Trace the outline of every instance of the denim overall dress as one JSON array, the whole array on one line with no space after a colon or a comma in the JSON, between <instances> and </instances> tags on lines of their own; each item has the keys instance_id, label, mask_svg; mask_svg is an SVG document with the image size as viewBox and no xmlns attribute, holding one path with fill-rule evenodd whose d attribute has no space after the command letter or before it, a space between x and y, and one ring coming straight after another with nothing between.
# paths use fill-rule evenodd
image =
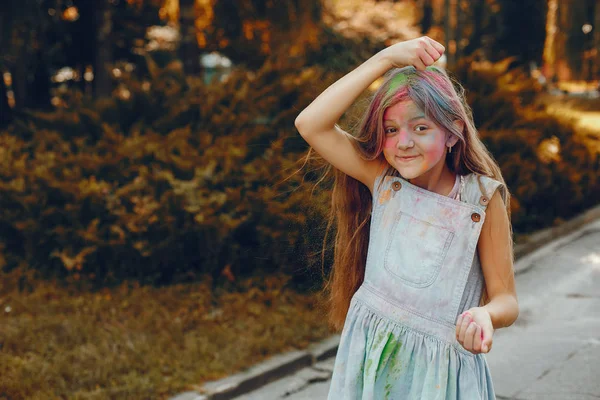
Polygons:
<instances>
[{"instance_id":1,"label":"denim overall dress","mask_svg":"<svg viewBox=\"0 0 600 400\"><path fill-rule=\"evenodd\" d=\"M420 188L397 176L381 176L376 179L373 195L370 236L364 281L352 298L343 329L334 365L328 400L414 400L456 400L495 399L491 376L484 354L471 354L456 339L456 321L459 314L473 307L479 306L484 280L478 255L476 250L488 203L496 189L500 188L502 199L506 200L505 188L500 182L481 175L470 174L461 177L459 200Z\"/></svg>"}]
</instances>

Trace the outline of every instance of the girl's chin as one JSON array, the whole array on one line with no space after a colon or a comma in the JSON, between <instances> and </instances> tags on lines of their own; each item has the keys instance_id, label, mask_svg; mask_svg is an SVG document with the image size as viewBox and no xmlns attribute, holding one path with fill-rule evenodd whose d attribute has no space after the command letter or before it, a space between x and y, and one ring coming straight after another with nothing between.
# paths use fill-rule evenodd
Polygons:
<instances>
[{"instance_id":1,"label":"girl's chin","mask_svg":"<svg viewBox=\"0 0 600 400\"><path fill-rule=\"evenodd\" d=\"M424 173L420 171L419 172L413 171L409 171L398 169L398 171L402 177L404 179L408 181L409 180L414 179L422 175Z\"/></svg>"},{"instance_id":2,"label":"girl's chin","mask_svg":"<svg viewBox=\"0 0 600 400\"><path fill-rule=\"evenodd\" d=\"M418 160L419 156L418 158L408 161L399 161L396 159L394 163L394 167L404 176L407 175L411 175L417 173L417 175L423 172L423 166Z\"/></svg>"},{"instance_id":3,"label":"girl's chin","mask_svg":"<svg viewBox=\"0 0 600 400\"><path fill-rule=\"evenodd\" d=\"M412 166L408 166L397 163L393 166L400 174L403 178L407 180L414 179L428 172L430 169L421 164L419 164Z\"/></svg>"}]
</instances>

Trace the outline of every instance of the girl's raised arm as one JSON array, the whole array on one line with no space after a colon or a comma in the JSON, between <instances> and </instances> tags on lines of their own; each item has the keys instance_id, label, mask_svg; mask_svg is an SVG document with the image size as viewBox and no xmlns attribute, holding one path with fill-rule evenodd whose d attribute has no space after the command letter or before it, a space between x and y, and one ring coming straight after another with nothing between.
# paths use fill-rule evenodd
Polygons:
<instances>
[{"instance_id":1,"label":"girl's raised arm","mask_svg":"<svg viewBox=\"0 0 600 400\"><path fill-rule=\"evenodd\" d=\"M355 69L344 76L329 87L322 93L305 109L296 118L295 125L301 135L311 147L336 168L363 183L371 190L381 165L379 161L365 161L351 143L352 137L336 125L343 114L359 96L366 89L378 78L391 68L399 66L412 65L421 70L432 64L443 54L444 46L427 37L419 38L395 44L377 53Z\"/></svg>"}]
</instances>

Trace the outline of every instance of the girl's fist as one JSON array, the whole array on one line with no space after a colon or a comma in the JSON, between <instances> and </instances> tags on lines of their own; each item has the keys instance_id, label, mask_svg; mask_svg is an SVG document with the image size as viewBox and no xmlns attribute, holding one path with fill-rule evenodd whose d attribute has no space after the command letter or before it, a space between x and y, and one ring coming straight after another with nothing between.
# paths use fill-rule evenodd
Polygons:
<instances>
[{"instance_id":1,"label":"girl's fist","mask_svg":"<svg viewBox=\"0 0 600 400\"><path fill-rule=\"evenodd\" d=\"M393 67L401 67L411 65L417 69L422 70L431 65L441 57L445 50L444 46L427 36L424 36L419 38L397 43L383 50L384 55L389 61Z\"/></svg>"},{"instance_id":2,"label":"girl's fist","mask_svg":"<svg viewBox=\"0 0 600 400\"><path fill-rule=\"evenodd\" d=\"M458 317L456 324L456 337L459 343L468 351L474 354L483 353L487 353L491 350L492 344L492 338L494 330L492 325L491 318L488 311L482 307L475 307L465 312Z\"/></svg>"}]
</instances>

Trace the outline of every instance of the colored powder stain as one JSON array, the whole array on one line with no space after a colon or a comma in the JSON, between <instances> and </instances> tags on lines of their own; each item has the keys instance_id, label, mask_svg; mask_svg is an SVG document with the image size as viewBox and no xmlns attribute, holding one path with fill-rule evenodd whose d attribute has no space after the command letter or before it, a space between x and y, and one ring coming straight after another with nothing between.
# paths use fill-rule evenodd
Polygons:
<instances>
[{"instance_id":1,"label":"colored powder stain","mask_svg":"<svg viewBox=\"0 0 600 400\"><path fill-rule=\"evenodd\" d=\"M390 357L389 366L390 370L394 373L396 373L400 372L401 367L401 363L399 357L397 357L397 355L400 350L402 346L402 342L398 341L397 341L393 348L393 349L390 353Z\"/></svg>"},{"instance_id":2,"label":"colored powder stain","mask_svg":"<svg viewBox=\"0 0 600 400\"><path fill-rule=\"evenodd\" d=\"M372 364L372 360L370 359L368 359L365 364L364 368L365 372L366 370L365 375L369 374L370 369L371 371Z\"/></svg>"},{"instance_id":3,"label":"colored powder stain","mask_svg":"<svg viewBox=\"0 0 600 400\"><path fill-rule=\"evenodd\" d=\"M393 345L391 341L386 344L386 348L384 348L384 354L382 354L382 359L385 358L389 359L388 363L389 373L387 377L388 382L385 387L386 392L385 395L385 399L389 399L390 394L392 386L392 382L396 381L399 374L401 370L401 363L399 358L398 353L402 346L402 342L398 341L394 338Z\"/></svg>"},{"instance_id":4,"label":"colored powder stain","mask_svg":"<svg viewBox=\"0 0 600 400\"><path fill-rule=\"evenodd\" d=\"M390 398L390 394L392 386L389 382L385 387L385 395L384 399L387 400Z\"/></svg>"},{"instance_id":5,"label":"colored powder stain","mask_svg":"<svg viewBox=\"0 0 600 400\"><path fill-rule=\"evenodd\" d=\"M451 208L445 207L442 209L442 213L447 217L451 217L453 213Z\"/></svg>"},{"instance_id":6,"label":"colored powder stain","mask_svg":"<svg viewBox=\"0 0 600 400\"><path fill-rule=\"evenodd\" d=\"M398 343L396 339L393 334L390 333L389 339L386 343L382 352L380 361L385 361L389 360L392 353L396 347L397 343Z\"/></svg>"},{"instance_id":7,"label":"colored powder stain","mask_svg":"<svg viewBox=\"0 0 600 400\"><path fill-rule=\"evenodd\" d=\"M398 87L406 83L408 79L406 75L404 74L400 74L393 78L390 84L389 88L387 92L388 96L391 93L396 91Z\"/></svg>"},{"instance_id":8,"label":"colored powder stain","mask_svg":"<svg viewBox=\"0 0 600 400\"><path fill-rule=\"evenodd\" d=\"M384 141L384 146L386 149L393 148L397 147L398 138L394 137L395 138L386 138Z\"/></svg>"},{"instance_id":9,"label":"colored powder stain","mask_svg":"<svg viewBox=\"0 0 600 400\"><path fill-rule=\"evenodd\" d=\"M389 200L391 196L391 191L390 189L386 189L388 190L383 191L379 199L379 204L383 204Z\"/></svg>"},{"instance_id":10,"label":"colored powder stain","mask_svg":"<svg viewBox=\"0 0 600 400\"><path fill-rule=\"evenodd\" d=\"M368 379L372 382L375 382L378 371L381 371L387 365L389 372L385 389L386 393L384 398L389 399L390 393L393 386L393 382L397 380L393 377L398 375L400 371L400 361L397 356L398 353L402 346L402 342L392 333L388 333L384 331L378 333L375 337L371 348L377 349L384 340L385 343L380 356L375 368L374 359L368 358L365 363L363 368L361 368L361 373L365 381Z\"/></svg>"},{"instance_id":11,"label":"colored powder stain","mask_svg":"<svg viewBox=\"0 0 600 400\"><path fill-rule=\"evenodd\" d=\"M370 377L373 371L372 372L373 366L373 360L369 358L365 363L364 374L365 378ZM379 332L376 336L373 343L372 347L377 348L381 342L385 339L385 332ZM373 372L376 372L372 376L374 381L375 376L377 369Z\"/></svg>"}]
</instances>

